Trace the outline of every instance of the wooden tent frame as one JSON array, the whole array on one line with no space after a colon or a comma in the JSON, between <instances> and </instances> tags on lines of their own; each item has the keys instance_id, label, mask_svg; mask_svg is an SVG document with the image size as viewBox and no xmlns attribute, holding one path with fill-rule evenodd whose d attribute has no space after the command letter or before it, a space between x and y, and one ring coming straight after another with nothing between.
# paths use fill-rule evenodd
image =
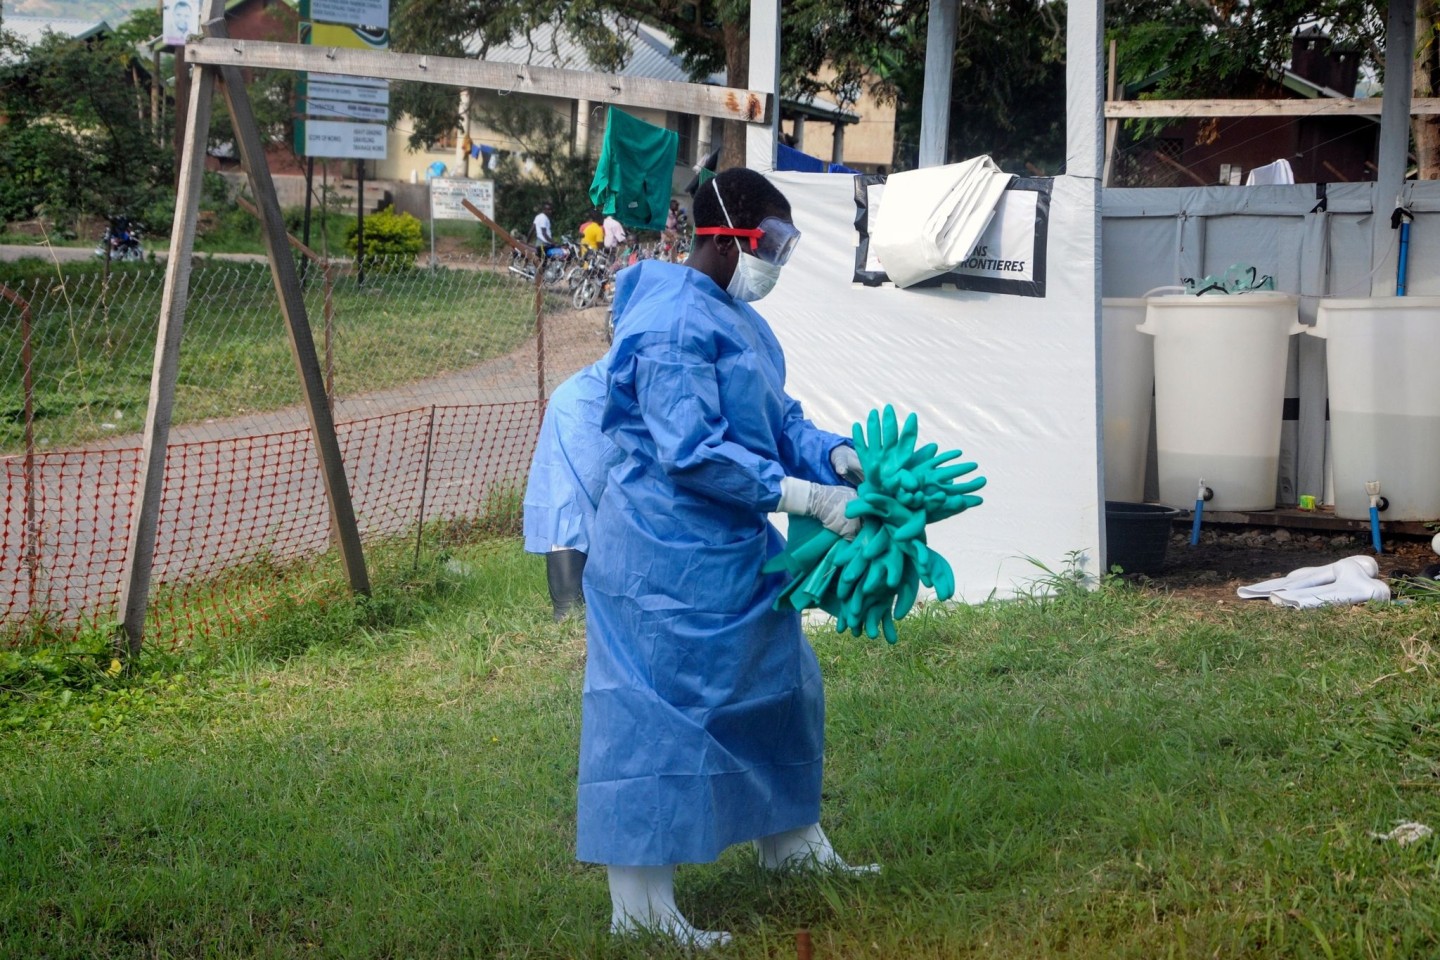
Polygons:
<instances>
[{"instance_id":1,"label":"wooden tent frame","mask_svg":"<svg viewBox=\"0 0 1440 960\"><path fill-rule=\"evenodd\" d=\"M289 254L284 222L241 68L305 70L316 74L345 74L586 99L623 105L642 105L746 122L747 164L763 171L773 170L778 119L779 0L751 0L751 90L452 58L318 47L230 39L224 19L224 0L209 0L200 38L185 45L185 61L195 69L178 174L176 209L164 282L141 460L121 587L117 650L126 657L139 653L143 643L169 433L173 410L213 92L221 90L260 217L267 257L286 326L323 477L332 525L349 585L354 593L369 594L370 584L347 478L293 258Z\"/></svg>"}]
</instances>

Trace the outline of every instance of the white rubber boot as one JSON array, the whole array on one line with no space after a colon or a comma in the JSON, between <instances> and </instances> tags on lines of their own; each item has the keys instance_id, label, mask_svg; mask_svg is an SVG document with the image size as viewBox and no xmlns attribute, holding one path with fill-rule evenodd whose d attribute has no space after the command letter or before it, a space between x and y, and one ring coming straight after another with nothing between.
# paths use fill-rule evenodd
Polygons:
<instances>
[{"instance_id":1,"label":"white rubber boot","mask_svg":"<svg viewBox=\"0 0 1440 960\"><path fill-rule=\"evenodd\" d=\"M776 870L800 869L827 870L855 874L880 873L880 864L851 866L836 853L820 826L816 823L802 828L765 837L755 841L760 863L765 869Z\"/></svg>"},{"instance_id":2,"label":"white rubber boot","mask_svg":"<svg viewBox=\"0 0 1440 960\"><path fill-rule=\"evenodd\" d=\"M679 911L674 899L674 865L658 866L607 866L612 906L611 933L623 935L643 930L667 936L700 949L709 949L727 944L733 936L727 931L700 931L689 923Z\"/></svg>"}]
</instances>

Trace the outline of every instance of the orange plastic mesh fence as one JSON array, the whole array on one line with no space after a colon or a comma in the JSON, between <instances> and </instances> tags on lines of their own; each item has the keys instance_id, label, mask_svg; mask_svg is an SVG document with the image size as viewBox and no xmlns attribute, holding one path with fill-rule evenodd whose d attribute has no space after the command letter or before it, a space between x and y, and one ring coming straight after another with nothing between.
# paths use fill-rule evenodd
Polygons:
<instances>
[{"instance_id":1,"label":"orange plastic mesh fence","mask_svg":"<svg viewBox=\"0 0 1440 960\"><path fill-rule=\"evenodd\" d=\"M361 285L349 266L311 267L305 297L362 539L518 536L523 489L542 412L541 395L605 351L605 308L572 309L563 286L543 296L537 325L534 285L510 276L503 261L459 268L372 270ZM141 264L100 275L91 272L8 284L30 307L22 323L17 305L0 302L0 640L41 624L65 631L116 617L141 462L140 442L164 271ZM288 588L270 573L298 560L325 575L306 579L307 590L343 592L345 579L331 548L330 518L323 482L269 272L265 265L200 262L192 276L156 539L146 638L173 645L195 634L215 635L260 616Z\"/></svg>"}]
</instances>

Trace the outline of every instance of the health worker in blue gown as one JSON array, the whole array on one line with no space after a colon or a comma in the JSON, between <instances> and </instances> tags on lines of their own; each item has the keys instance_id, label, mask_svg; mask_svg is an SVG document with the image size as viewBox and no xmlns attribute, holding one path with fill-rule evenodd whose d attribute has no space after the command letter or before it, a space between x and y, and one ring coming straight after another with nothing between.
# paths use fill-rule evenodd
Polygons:
<instances>
[{"instance_id":1,"label":"health worker in blue gown","mask_svg":"<svg viewBox=\"0 0 1440 960\"><path fill-rule=\"evenodd\" d=\"M619 450L599 429L606 395L608 367L604 358L572 375L554 390L547 404L529 474L523 505L523 529L525 550L546 556L547 581L556 622L563 619L583 603L582 583L595 512L609 469L620 460Z\"/></svg>"},{"instance_id":2,"label":"health worker in blue gown","mask_svg":"<svg viewBox=\"0 0 1440 960\"><path fill-rule=\"evenodd\" d=\"M578 796L578 858L608 866L614 932L646 929L709 947L730 935L693 928L674 904L675 864L711 862L731 843L754 841L764 866L847 869L819 828L824 711L821 675L797 613L772 609L785 577L761 569L784 543L766 516L773 511L809 516L843 536L853 537L860 524L844 515L863 473L847 439L815 427L785 390L785 359L769 324L749 304L771 290L799 237L784 194L754 170L725 170L696 193L694 251L684 265L648 260L619 274L615 325L602 427L623 458L611 469L597 508L584 577L588 648L583 700Z\"/></svg>"}]
</instances>

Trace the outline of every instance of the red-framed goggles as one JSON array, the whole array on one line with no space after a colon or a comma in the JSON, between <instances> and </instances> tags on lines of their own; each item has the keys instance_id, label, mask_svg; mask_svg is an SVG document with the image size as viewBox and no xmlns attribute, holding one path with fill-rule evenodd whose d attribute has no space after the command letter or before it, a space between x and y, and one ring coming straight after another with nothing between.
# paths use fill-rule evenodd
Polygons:
<instances>
[{"instance_id":1,"label":"red-framed goggles","mask_svg":"<svg viewBox=\"0 0 1440 960\"><path fill-rule=\"evenodd\" d=\"M697 227L694 232L698 236L730 236L749 240L749 252L764 262L777 266L783 266L789 259L800 237L800 232L793 224L775 217L763 219L757 228L744 229L727 226Z\"/></svg>"}]
</instances>

